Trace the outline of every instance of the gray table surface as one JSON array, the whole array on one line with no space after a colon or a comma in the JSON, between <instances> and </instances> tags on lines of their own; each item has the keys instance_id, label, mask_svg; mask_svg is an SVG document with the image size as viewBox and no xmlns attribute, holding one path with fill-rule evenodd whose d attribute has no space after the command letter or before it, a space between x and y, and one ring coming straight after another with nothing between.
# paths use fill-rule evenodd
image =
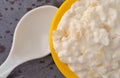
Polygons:
<instances>
[{"instance_id":1,"label":"gray table surface","mask_svg":"<svg viewBox=\"0 0 120 78\"><path fill-rule=\"evenodd\" d=\"M0 64L2 64L4 62L8 55L12 44L13 36L14 31L17 24L20 19L25 13L34 8L37 7L44 5L53 5L59 7L64 0L0 0ZM64 77L59 71L55 65L51 56L51 55L48 56L41 59L38 59L27 62L23 64L22 64L14 69L8 77L9 78L64 78Z\"/></svg>"}]
</instances>

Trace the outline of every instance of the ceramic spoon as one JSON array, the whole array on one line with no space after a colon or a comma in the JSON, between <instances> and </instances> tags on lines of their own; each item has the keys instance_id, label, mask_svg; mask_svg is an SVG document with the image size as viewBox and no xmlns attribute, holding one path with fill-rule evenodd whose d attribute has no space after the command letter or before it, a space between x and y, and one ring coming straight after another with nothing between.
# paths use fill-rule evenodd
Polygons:
<instances>
[{"instance_id":1,"label":"ceramic spoon","mask_svg":"<svg viewBox=\"0 0 120 78\"><path fill-rule=\"evenodd\" d=\"M9 55L6 61L1 65L0 70L0 78L6 78L9 74L14 68L22 63L26 62L26 61L38 58L41 58L49 54L50 53L49 48L48 38L49 28L50 25L53 17L57 9L56 7L50 6L41 6L43 7L39 7L35 9L34 9L23 16L23 17L18 24L15 31L13 41L12 47Z\"/></svg>"}]
</instances>

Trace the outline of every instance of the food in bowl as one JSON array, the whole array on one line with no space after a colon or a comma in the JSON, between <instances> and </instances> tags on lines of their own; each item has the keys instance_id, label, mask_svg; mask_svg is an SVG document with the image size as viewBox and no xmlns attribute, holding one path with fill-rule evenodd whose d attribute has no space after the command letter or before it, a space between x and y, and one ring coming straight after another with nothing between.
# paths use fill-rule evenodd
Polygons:
<instances>
[{"instance_id":1,"label":"food in bowl","mask_svg":"<svg viewBox=\"0 0 120 78\"><path fill-rule=\"evenodd\" d=\"M70 69L80 78L120 78L120 4L120 0L77 0L71 7L63 16L57 28L53 33L53 42L54 48L59 58L63 63L67 64Z\"/></svg>"}]
</instances>

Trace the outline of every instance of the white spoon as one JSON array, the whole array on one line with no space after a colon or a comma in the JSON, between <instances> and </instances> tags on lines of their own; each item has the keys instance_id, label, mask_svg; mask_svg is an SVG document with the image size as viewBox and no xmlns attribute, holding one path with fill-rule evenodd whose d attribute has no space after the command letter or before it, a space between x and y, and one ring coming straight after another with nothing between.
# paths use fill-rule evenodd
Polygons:
<instances>
[{"instance_id":1,"label":"white spoon","mask_svg":"<svg viewBox=\"0 0 120 78\"><path fill-rule=\"evenodd\" d=\"M18 24L15 31L13 41L12 47L9 55L6 61L1 65L0 70L0 78L6 78L14 68L22 63L27 61L30 60L38 58L41 58L49 54L50 54L49 48L48 39L49 28L53 17L57 9L56 7L50 6L41 6L43 7L39 7L31 11L24 15Z\"/></svg>"}]
</instances>

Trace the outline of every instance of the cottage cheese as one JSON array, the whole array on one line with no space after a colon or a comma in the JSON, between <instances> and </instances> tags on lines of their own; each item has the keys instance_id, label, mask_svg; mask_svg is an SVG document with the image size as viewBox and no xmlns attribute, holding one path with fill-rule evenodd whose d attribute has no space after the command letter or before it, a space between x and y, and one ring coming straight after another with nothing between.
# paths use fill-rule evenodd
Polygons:
<instances>
[{"instance_id":1,"label":"cottage cheese","mask_svg":"<svg viewBox=\"0 0 120 78\"><path fill-rule=\"evenodd\" d=\"M120 0L77 0L72 6L63 16L59 24L57 29L53 32L53 41L54 47L61 61L67 64L72 71L81 78L120 78Z\"/></svg>"}]
</instances>

